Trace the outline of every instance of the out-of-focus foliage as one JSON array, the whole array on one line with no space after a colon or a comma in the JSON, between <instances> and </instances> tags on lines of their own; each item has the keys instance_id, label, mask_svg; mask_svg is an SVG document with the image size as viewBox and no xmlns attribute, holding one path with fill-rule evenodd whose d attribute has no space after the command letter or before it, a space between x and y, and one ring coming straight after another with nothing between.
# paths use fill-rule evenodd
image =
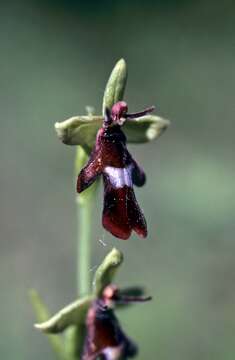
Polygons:
<instances>
[{"instance_id":1,"label":"out-of-focus foliage","mask_svg":"<svg viewBox=\"0 0 235 360\"><path fill-rule=\"evenodd\" d=\"M152 104L156 105L156 113L171 119L172 124L166 134L156 142L136 147L132 145L131 150L148 175L147 185L136 193L148 220L150 233L146 242L135 238L123 243L112 238L102 230L100 223L102 198L97 201L94 218L92 272L112 246L117 246L126 254L123 270L118 279L120 285L145 283L154 300L143 308L133 307L126 313L120 311L120 316L127 331L140 345L139 359L226 360L234 359L235 301L234 275L235 265L234 215L235 211L234 166L234 136L235 126L233 110L235 87L234 63L235 49L233 45L235 33L234 18L235 4L231 1L139 1L107 2L89 6L65 2L27 0L18 2L10 1L0 5L0 40L1 44L0 73L1 84L0 93L0 195L0 255L1 317L0 358L7 360L53 359L53 355L44 338L33 329L34 317L27 298L28 288L37 288L53 314L75 298L75 237L76 225L73 176L74 149L61 145L54 133L54 122L85 112L85 105L93 105L100 114L104 86L115 61L122 57L128 62L129 78L125 96L131 112Z\"/></svg>"}]
</instances>

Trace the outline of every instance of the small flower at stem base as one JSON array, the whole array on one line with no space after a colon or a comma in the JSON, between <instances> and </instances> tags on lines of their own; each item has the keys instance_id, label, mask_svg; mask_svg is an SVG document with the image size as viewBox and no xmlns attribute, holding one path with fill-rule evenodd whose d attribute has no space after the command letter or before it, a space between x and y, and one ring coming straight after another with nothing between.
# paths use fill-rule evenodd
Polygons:
<instances>
[{"instance_id":1,"label":"small flower at stem base","mask_svg":"<svg viewBox=\"0 0 235 360\"><path fill-rule=\"evenodd\" d=\"M133 303L149 301L151 297L145 296L143 288L139 287L131 287L124 289L120 289L112 283L114 277L123 260L123 255L118 249L113 249L105 258L97 270L94 279L94 286L93 293L85 297L81 298L70 304L61 310L50 319L40 324L35 324L36 328L47 334L56 334L71 330L72 337L64 339L69 342L69 354L76 354L74 359L95 360L99 358L109 360L124 360L134 356L137 352L137 347L124 333L114 312L115 308L124 308ZM79 347L82 353L77 353Z\"/></svg>"},{"instance_id":2,"label":"small flower at stem base","mask_svg":"<svg viewBox=\"0 0 235 360\"><path fill-rule=\"evenodd\" d=\"M95 360L100 356L106 360L114 360L133 358L138 352L137 347L126 335L123 331L113 309L118 302L128 303L135 302L141 302L151 300L151 297L134 296L124 296L115 285L110 284L103 291L102 297L93 301L88 311L86 321L86 336L82 358L82 360Z\"/></svg>"},{"instance_id":3,"label":"small flower at stem base","mask_svg":"<svg viewBox=\"0 0 235 360\"><path fill-rule=\"evenodd\" d=\"M100 355L105 360L115 360L133 358L137 353L137 347L125 334L121 328L120 324L115 315L113 310L106 305L103 300L99 299L94 301L88 311L86 323L87 333L82 358L82 360L96 360Z\"/></svg>"}]
</instances>

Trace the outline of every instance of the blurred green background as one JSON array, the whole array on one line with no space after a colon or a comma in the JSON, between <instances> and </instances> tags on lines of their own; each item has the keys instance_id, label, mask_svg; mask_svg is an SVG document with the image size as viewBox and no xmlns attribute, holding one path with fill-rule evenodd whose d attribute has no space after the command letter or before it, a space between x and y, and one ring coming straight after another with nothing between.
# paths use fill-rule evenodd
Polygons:
<instances>
[{"instance_id":1,"label":"blurred green background","mask_svg":"<svg viewBox=\"0 0 235 360\"><path fill-rule=\"evenodd\" d=\"M33 329L34 317L27 294L29 288L36 287L53 313L76 297L76 225L73 174L74 149L61 144L56 137L53 126L55 122L83 112L86 105L93 105L100 113L103 90L112 67L119 58L124 57L128 63L129 75L126 97L131 112L155 103L159 114L171 120L173 124L158 142L129 148L148 173L148 182L145 188L136 191L140 203L143 207L149 224L149 238L145 241L133 236L128 242L122 242L109 236L100 226L102 192L96 205L92 245L92 266L98 265L108 250L116 246L125 252L125 261L117 280L120 285L145 284L154 299L151 304L140 305L120 314L124 328L140 345L139 359L210 360L233 360L235 355L235 267L234 214L235 210L234 163L235 26L234 22L235 4L233 0L169 1L30 1L0 2L0 126L0 323L0 359L9 360L56 359L45 337ZM106 248L99 241L100 237L106 242Z\"/></svg>"}]
</instances>

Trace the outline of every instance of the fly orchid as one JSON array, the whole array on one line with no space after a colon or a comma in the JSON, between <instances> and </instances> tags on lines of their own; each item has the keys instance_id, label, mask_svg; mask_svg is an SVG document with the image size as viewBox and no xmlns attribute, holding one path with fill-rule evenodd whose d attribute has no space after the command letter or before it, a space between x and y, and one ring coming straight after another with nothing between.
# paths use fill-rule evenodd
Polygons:
<instances>
[{"instance_id":1,"label":"fly orchid","mask_svg":"<svg viewBox=\"0 0 235 360\"><path fill-rule=\"evenodd\" d=\"M102 219L103 227L113 235L124 240L129 238L133 229L140 237L146 238L147 234L147 225L144 215L137 202L133 188L133 184L139 187L144 185L146 178L144 171L133 158L129 152L126 145L126 137L121 128L126 121L131 121L131 119L141 117L153 111L155 107L151 107L137 113L128 113L128 108L126 102L120 101L113 105L111 111L106 107L103 125L97 132L96 141L87 164L80 172L77 181L77 192L80 193L86 189L101 175L103 176L104 186L104 200L103 215Z\"/></svg>"},{"instance_id":2,"label":"fly orchid","mask_svg":"<svg viewBox=\"0 0 235 360\"><path fill-rule=\"evenodd\" d=\"M116 317L114 314L113 310L103 305L104 303L96 301L92 305L88 312L86 327L87 325L87 335L84 349L82 357L82 360L94 360L98 359L111 360L126 359L134 357L137 353L137 346L124 334Z\"/></svg>"},{"instance_id":3,"label":"fly orchid","mask_svg":"<svg viewBox=\"0 0 235 360\"><path fill-rule=\"evenodd\" d=\"M124 332L115 314L115 308L126 308L135 303L143 303L152 299L152 297L145 295L144 288L137 286L131 286L123 289L116 286L113 282L116 273L123 261L123 255L118 249L113 249L105 258L96 271L93 282L93 291L65 307L53 316L45 321L45 308L38 295L34 291L32 298L33 302L38 318L43 322L39 324L34 324L36 328L49 335L49 339L52 343L53 347L58 351L61 359L69 360L73 359L90 360L95 360L99 359L108 360L117 360L126 359L133 357L137 354L137 347L132 341ZM65 337L63 341L60 334L67 330L71 337ZM65 348L70 348L70 357L65 352Z\"/></svg>"},{"instance_id":4,"label":"fly orchid","mask_svg":"<svg viewBox=\"0 0 235 360\"><path fill-rule=\"evenodd\" d=\"M81 224L85 225L79 227L78 286L81 297L68 305L51 317L47 308L36 291L31 290L31 299L38 321L35 327L48 335L48 340L61 360L124 360L137 355L137 347L124 333L114 311L115 307L126 307L135 302L142 302L152 299L144 296L144 288L136 286L120 290L113 284L113 278L123 259L123 254L115 248L106 257L95 273L92 290L89 285L89 257L89 230L91 226L91 207L95 186L80 196L80 194L94 183L96 179L102 175L104 183L103 226L116 237L123 239L128 239L134 230L140 237L147 237L147 227L145 219L135 197L133 185L143 186L146 180L145 173L133 158L127 149L126 143L140 144L148 142L158 138L166 129L169 125L169 121L151 113L155 107L148 108L138 113L128 113L128 108L126 102L122 101L127 80L127 67L125 62L122 58L116 64L111 74L106 86L103 99L102 114L96 116L91 107L87 108L87 114L74 116L60 123L55 123L55 129L59 139L66 145L75 145L77 148L75 165L76 171L79 175L77 181L77 204L80 212ZM66 336L60 335L66 330Z\"/></svg>"},{"instance_id":5,"label":"fly orchid","mask_svg":"<svg viewBox=\"0 0 235 360\"><path fill-rule=\"evenodd\" d=\"M111 360L126 359L134 357L137 353L137 346L125 335L115 314L113 309L118 303L125 304L136 302L141 302L151 300L151 297L135 296L129 296L119 290L116 286L111 284L105 288L101 298L93 301L87 313L86 322L86 336L83 353L82 360L94 360L101 356L105 360Z\"/></svg>"}]
</instances>

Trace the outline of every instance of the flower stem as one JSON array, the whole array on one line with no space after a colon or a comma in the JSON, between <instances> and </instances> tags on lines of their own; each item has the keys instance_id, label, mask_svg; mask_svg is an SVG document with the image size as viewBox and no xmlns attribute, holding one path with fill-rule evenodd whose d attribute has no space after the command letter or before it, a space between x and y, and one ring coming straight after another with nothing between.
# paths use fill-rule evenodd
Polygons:
<instances>
[{"instance_id":1,"label":"flower stem","mask_svg":"<svg viewBox=\"0 0 235 360\"><path fill-rule=\"evenodd\" d=\"M98 181L97 181L83 192L76 195L77 221L77 289L79 295L87 295L90 290L90 275L91 253L91 241L92 219L92 212ZM88 160L88 156L82 147L78 146L77 148L75 160L75 176L77 177L81 170Z\"/></svg>"},{"instance_id":2,"label":"flower stem","mask_svg":"<svg viewBox=\"0 0 235 360\"><path fill-rule=\"evenodd\" d=\"M76 202L77 204L77 249L77 273L78 291L79 295L84 295L89 293L90 287L90 268L91 246L90 247L91 238L90 240L91 234L92 200L92 196L87 196L83 201L79 201L79 195Z\"/></svg>"}]
</instances>

